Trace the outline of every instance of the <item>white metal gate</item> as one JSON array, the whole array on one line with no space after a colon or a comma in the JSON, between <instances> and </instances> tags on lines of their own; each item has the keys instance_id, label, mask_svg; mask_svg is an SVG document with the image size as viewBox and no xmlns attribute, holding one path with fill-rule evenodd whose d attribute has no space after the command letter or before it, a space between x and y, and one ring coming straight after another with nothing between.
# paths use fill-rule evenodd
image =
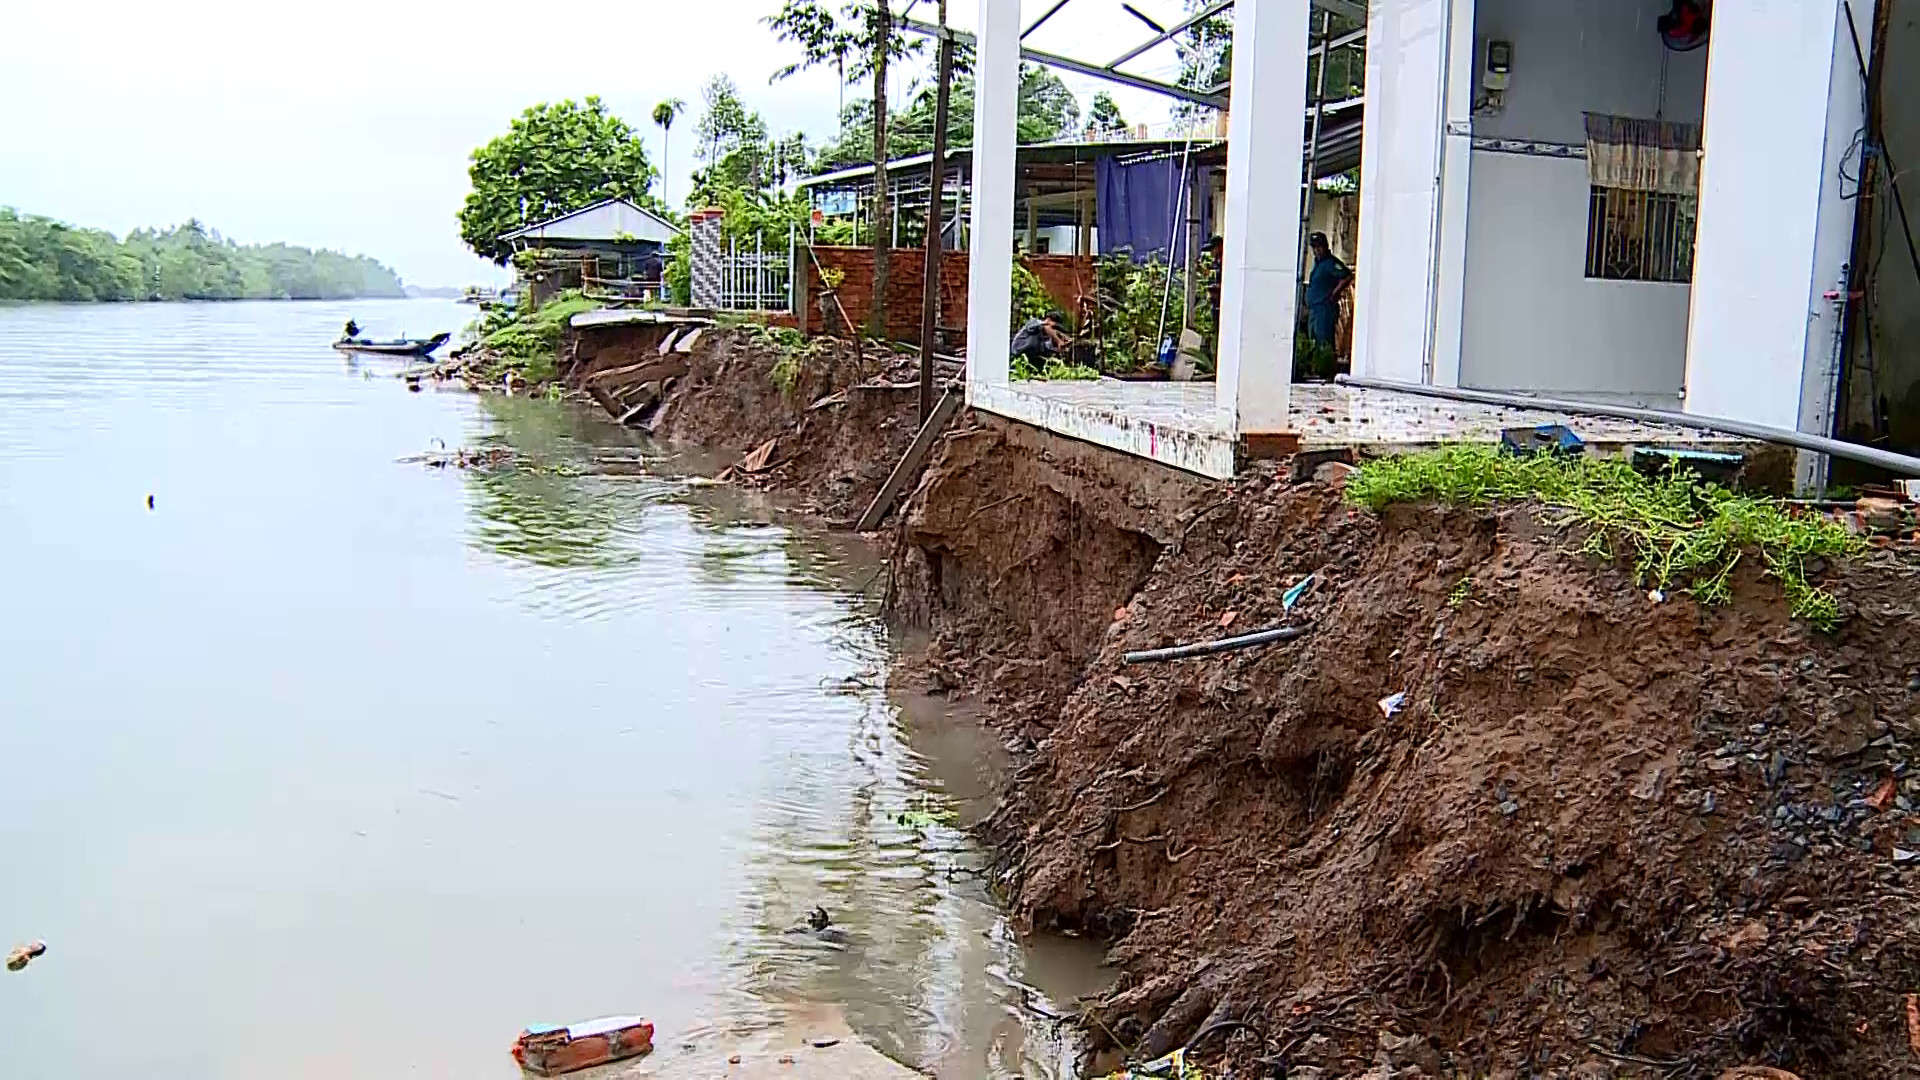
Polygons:
<instances>
[{"instance_id":1,"label":"white metal gate","mask_svg":"<svg viewBox=\"0 0 1920 1080\"><path fill-rule=\"evenodd\" d=\"M792 263L794 255L793 238L789 236L785 245L769 248L765 234L757 234L751 247L743 247L738 240L729 240L720 258L718 307L731 310L792 311Z\"/></svg>"}]
</instances>

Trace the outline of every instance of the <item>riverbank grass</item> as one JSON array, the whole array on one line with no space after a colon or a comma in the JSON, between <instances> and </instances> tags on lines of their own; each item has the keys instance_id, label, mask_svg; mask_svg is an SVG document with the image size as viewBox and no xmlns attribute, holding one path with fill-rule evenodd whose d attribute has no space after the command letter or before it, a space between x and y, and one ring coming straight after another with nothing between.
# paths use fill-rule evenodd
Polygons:
<instances>
[{"instance_id":1,"label":"riverbank grass","mask_svg":"<svg viewBox=\"0 0 1920 1080\"><path fill-rule=\"evenodd\" d=\"M1808 582L1807 569L1812 560L1861 554L1865 544L1822 516L1795 513L1777 500L1731 491L1683 470L1650 478L1620 460L1544 455L1518 457L1484 446L1454 446L1431 452L1383 458L1365 463L1347 482L1347 499L1376 512L1396 503L1431 502L1455 506L1483 506L1532 500L1569 514L1588 533L1579 550L1598 559L1630 559L1640 585L1656 590L1683 589L1705 604L1724 604L1731 599L1730 574L1743 558L1757 557L1768 576L1781 582L1793 615L1828 630L1840 622L1839 604L1832 595Z\"/></svg>"},{"instance_id":2,"label":"riverbank grass","mask_svg":"<svg viewBox=\"0 0 1920 1080\"><path fill-rule=\"evenodd\" d=\"M499 325L482 327L481 348L500 359L492 375L497 376L508 368L532 384L546 382L556 378L559 346L570 319L576 314L598 308L599 304L574 289L558 294L533 312L515 316Z\"/></svg>"}]
</instances>

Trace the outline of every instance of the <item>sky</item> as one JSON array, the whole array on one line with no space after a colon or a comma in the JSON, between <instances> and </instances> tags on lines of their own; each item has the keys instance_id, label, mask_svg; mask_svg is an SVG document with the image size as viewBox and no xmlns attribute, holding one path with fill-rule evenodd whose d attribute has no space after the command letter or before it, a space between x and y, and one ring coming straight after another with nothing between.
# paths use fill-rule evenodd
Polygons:
<instances>
[{"instance_id":1,"label":"sky","mask_svg":"<svg viewBox=\"0 0 1920 1080\"><path fill-rule=\"evenodd\" d=\"M871 90L839 87L832 72L808 72L769 86L769 76L797 56L760 21L778 9L779 0L640 0L575 8L475 0L334 0L320 5L272 5L250 0L100 0L85 4L27 0L5 16L6 61L0 64L0 100L11 103L0 120L0 205L115 232L198 219L239 242L286 242L374 256L411 284L437 287L501 281L506 273L470 254L459 239L455 215L467 192L468 155L530 104L596 94L640 131L658 168L661 133L648 119L654 103L682 97L690 109L668 136L668 197L679 206L688 188L701 86L715 73L729 74L775 134L803 130L817 143L833 132L840 101ZM1032 47L1105 63L1153 34L1112 0L1074 0L1026 41ZM1166 120L1167 102L1153 94L1111 86L1129 122ZM1178 68L1169 44L1127 65L1132 73L1165 78ZM1182 0L1133 0L1134 6L1166 25L1182 16ZM950 0L953 25L976 26L977 0ZM1085 107L1103 83L1062 73ZM892 92L901 95L926 72L921 62L901 74ZM932 19L933 0L914 0L913 18ZM1052 0L1023 0L1028 23Z\"/></svg>"}]
</instances>

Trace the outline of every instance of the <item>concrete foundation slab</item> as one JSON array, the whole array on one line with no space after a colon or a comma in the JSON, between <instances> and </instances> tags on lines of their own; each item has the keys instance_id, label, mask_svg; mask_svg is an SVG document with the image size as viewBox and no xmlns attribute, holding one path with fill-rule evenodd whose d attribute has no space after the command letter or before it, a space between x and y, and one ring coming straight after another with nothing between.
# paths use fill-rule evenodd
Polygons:
<instances>
[{"instance_id":1,"label":"concrete foundation slab","mask_svg":"<svg viewBox=\"0 0 1920 1080\"><path fill-rule=\"evenodd\" d=\"M997 386L976 384L971 388L974 407L1055 433L1140 456L1199 475L1225 480L1235 474L1240 447L1220 420L1213 383L1132 382L1104 379L1086 382L1020 382ZM1349 446L1382 453L1459 442L1498 442L1502 429L1563 422L1599 452L1613 452L1632 444L1723 449L1744 444L1744 440L1670 426L1585 417L1569 418L1559 413L1444 401L1393 392L1322 384L1298 384L1290 388L1288 430L1298 435L1303 449Z\"/></svg>"}]
</instances>

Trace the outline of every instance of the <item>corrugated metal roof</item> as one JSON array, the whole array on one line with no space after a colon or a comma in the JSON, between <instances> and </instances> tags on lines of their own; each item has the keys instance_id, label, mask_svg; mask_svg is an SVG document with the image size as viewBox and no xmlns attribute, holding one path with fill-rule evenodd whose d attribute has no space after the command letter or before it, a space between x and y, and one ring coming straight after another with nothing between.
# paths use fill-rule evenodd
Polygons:
<instances>
[{"instance_id":1,"label":"corrugated metal roof","mask_svg":"<svg viewBox=\"0 0 1920 1080\"><path fill-rule=\"evenodd\" d=\"M586 241L614 241L625 235L637 240L666 244L679 230L671 222L625 198L611 198L553 218L505 233L499 238L504 241L520 239L544 239Z\"/></svg>"}]
</instances>

